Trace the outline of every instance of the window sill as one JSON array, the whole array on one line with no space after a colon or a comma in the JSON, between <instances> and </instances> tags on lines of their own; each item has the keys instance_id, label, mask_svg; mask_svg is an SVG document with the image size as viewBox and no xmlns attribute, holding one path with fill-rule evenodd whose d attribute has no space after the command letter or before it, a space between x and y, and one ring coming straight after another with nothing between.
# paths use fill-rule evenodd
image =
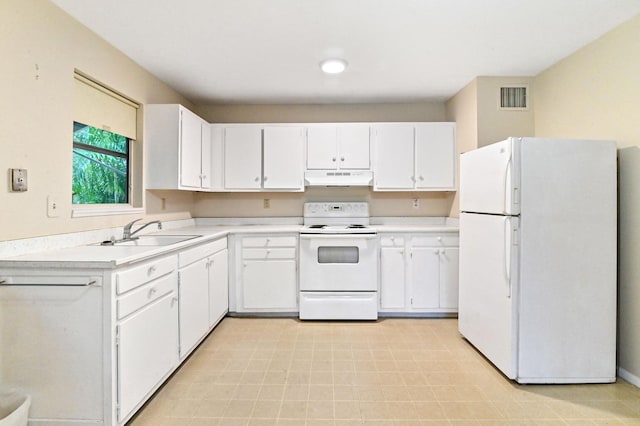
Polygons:
<instances>
[{"instance_id":1,"label":"window sill","mask_svg":"<svg viewBox=\"0 0 640 426\"><path fill-rule=\"evenodd\" d=\"M88 217L103 216L120 215L141 214L145 213L144 207L133 207L129 205L115 205L111 206L107 205L97 205L95 206L86 206L73 208L71 216L73 218Z\"/></svg>"}]
</instances>

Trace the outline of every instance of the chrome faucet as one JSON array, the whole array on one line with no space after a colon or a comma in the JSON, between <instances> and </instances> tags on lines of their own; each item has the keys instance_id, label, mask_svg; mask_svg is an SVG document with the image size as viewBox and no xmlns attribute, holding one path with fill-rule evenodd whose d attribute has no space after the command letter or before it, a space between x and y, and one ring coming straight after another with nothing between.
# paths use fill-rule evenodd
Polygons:
<instances>
[{"instance_id":1,"label":"chrome faucet","mask_svg":"<svg viewBox=\"0 0 640 426\"><path fill-rule=\"evenodd\" d=\"M131 229L134 224L143 219L137 219L125 225L123 231L123 240L131 240L139 238L133 236L139 232L143 229L152 224L157 224L159 230L163 229L162 228L162 223L158 220L151 221L143 225L132 233Z\"/></svg>"}]
</instances>

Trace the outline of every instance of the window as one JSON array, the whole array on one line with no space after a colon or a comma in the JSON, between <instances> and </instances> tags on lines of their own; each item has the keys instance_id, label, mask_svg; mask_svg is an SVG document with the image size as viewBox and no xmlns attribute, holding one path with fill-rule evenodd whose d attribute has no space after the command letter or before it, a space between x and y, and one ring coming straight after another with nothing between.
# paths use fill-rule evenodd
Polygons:
<instances>
[{"instance_id":1,"label":"window","mask_svg":"<svg viewBox=\"0 0 640 426\"><path fill-rule=\"evenodd\" d=\"M72 203L82 209L73 211L75 216L102 214L130 213L133 204L132 199L137 197L132 192L132 178L133 154L139 154L139 148L134 149L133 145L137 137L137 116L138 104L80 73L75 72L73 139ZM105 209L110 213L100 213Z\"/></svg>"},{"instance_id":2,"label":"window","mask_svg":"<svg viewBox=\"0 0 640 426\"><path fill-rule=\"evenodd\" d=\"M128 194L129 182L129 139L123 136L80 123L74 121L73 144L73 169L72 200L73 204L126 204L129 200Z\"/></svg>"}]
</instances>

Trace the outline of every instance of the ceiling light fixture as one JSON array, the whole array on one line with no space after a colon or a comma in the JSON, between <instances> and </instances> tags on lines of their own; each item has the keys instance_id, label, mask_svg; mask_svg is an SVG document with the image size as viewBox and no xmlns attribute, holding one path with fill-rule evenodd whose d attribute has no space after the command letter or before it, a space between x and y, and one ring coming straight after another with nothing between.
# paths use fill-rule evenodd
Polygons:
<instances>
[{"instance_id":1,"label":"ceiling light fixture","mask_svg":"<svg viewBox=\"0 0 640 426\"><path fill-rule=\"evenodd\" d=\"M341 73L345 70L347 66L347 62L342 59L328 59L321 62L320 66L323 72L329 74L337 74Z\"/></svg>"}]
</instances>

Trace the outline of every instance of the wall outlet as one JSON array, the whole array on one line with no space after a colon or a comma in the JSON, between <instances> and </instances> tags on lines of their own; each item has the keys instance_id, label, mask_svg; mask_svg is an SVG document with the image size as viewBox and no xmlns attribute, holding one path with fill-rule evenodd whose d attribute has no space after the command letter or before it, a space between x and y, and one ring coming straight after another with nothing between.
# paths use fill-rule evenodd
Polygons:
<instances>
[{"instance_id":1,"label":"wall outlet","mask_svg":"<svg viewBox=\"0 0 640 426\"><path fill-rule=\"evenodd\" d=\"M27 181L27 169L10 169L11 179L11 190L15 192L24 192L28 190Z\"/></svg>"},{"instance_id":2,"label":"wall outlet","mask_svg":"<svg viewBox=\"0 0 640 426\"><path fill-rule=\"evenodd\" d=\"M270 208L270 199L264 199L263 202L263 207L266 208Z\"/></svg>"},{"instance_id":3,"label":"wall outlet","mask_svg":"<svg viewBox=\"0 0 640 426\"><path fill-rule=\"evenodd\" d=\"M419 207L419 200L418 198L414 198L413 200L413 204L412 205L414 209L420 208Z\"/></svg>"},{"instance_id":4,"label":"wall outlet","mask_svg":"<svg viewBox=\"0 0 640 426\"><path fill-rule=\"evenodd\" d=\"M47 215L50 219L51 218L59 217L59 205L57 201L54 197L48 195L47 200Z\"/></svg>"}]
</instances>

